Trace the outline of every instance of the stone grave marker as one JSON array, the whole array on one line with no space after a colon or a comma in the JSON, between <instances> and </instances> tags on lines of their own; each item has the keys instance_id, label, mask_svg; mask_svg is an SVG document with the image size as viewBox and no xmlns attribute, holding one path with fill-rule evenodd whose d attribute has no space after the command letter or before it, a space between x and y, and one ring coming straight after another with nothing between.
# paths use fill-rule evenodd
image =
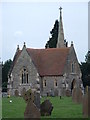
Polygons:
<instances>
[{"instance_id":1,"label":"stone grave marker","mask_svg":"<svg viewBox=\"0 0 90 120\"><path fill-rule=\"evenodd\" d=\"M90 117L90 87L87 86L86 89L87 89L86 92L83 97L83 110L82 108L83 116L86 117Z\"/></svg>"},{"instance_id":2,"label":"stone grave marker","mask_svg":"<svg viewBox=\"0 0 90 120\"><path fill-rule=\"evenodd\" d=\"M34 94L34 102L38 109L39 108L40 110L40 95L39 91L35 91Z\"/></svg>"},{"instance_id":3,"label":"stone grave marker","mask_svg":"<svg viewBox=\"0 0 90 120\"><path fill-rule=\"evenodd\" d=\"M41 117L42 116L47 116L51 115L53 108L52 103L48 100L46 100L43 102L42 103L40 106Z\"/></svg>"},{"instance_id":4,"label":"stone grave marker","mask_svg":"<svg viewBox=\"0 0 90 120\"><path fill-rule=\"evenodd\" d=\"M15 96L19 97L17 96L19 96L19 91L17 90L15 90Z\"/></svg>"},{"instance_id":5,"label":"stone grave marker","mask_svg":"<svg viewBox=\"0 0 90 120\"><path fill-rule=\"evenodd\" d=\"M27 90L23 97L27 104L24 114L24 118L28 118L28 119L29 120L29 118L36 118L40 118L40 112L39 108L35 105L34 100L34 94L30 88L28 91Z\"/></svg>"},{"instance_id":6,"label":"stone grave marker","mask_svg":"<svg viewBox=\"0 0 90 120\"><path fill-rule=\"evenodd\" d=\"M21 92L21 96L23 97L25 95L26 91L26 89L24 87Z\"/></svg>"},{"instance_id":7,"label":"stone grave marker","mask_svg":"<svg viewBox=\"0 0 90 120\"><path fill-rule=\"evenodd\" d=\"M72 93L72 98L73 102L76 102L77 97L76 96L76 88L73 88Z\"/></svg>"},{"instance_id":8,"label":"stone grave marker","mask_svg":"<svg viewBox=\"0 0 90 120\"><path fill-rule=\"evenodd\" d=\"M78 86L77 91L77 103L82 103L82 99L83 95L82 91Z\"/></svg>"},{"instance_id":9,"label":"stone grave marker","mask_svg":"<svg viewBox=\"0 0 90 120\"><path fill-rule=\"evenodd\" d=\"M66 96L69 97L71 96L71 91L70 90L66 90Z\"/></svg>"},{"instance_id":10,"label":"stone grave marker","mask_svg":"<svg viewBox=\"0 0 90 120\"><path fill-rule=\"evenodd\" d=\"M73 89L72 94L72 99L74 102L79 104L82 103L82 98L83 94L80 88L78 87L77 87Z\"/></svg>"}]
</instances>

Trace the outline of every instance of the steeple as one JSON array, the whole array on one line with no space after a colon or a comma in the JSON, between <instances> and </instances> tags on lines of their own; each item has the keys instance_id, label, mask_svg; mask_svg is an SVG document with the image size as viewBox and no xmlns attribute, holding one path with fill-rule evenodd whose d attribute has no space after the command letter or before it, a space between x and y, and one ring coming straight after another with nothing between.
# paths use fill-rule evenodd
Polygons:
<instances>
[{"instance_id":1,"label":"steeple","mask_svg":"<svg viewBox=\"0 0 90 120\"><path fill-rule=\"evenodd\" d=\"M60 15L59 26L58 35L57 48L65 47L64 38L63 23L62 20L62 8L60 6L59 10L60 8Z\"/></svg>"}]
</instances>

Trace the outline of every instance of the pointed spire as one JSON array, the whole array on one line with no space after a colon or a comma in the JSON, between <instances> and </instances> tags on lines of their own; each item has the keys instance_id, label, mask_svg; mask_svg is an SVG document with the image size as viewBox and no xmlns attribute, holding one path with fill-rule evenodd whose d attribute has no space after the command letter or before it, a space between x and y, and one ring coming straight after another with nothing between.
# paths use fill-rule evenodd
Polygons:
<instances>
[{"instance_id":1,"label":"pointed spire","mask_svg":"<svg viewBox=\"0 0 90 120\"><path fill-rule=\"evenodd\" d=\"M64 40L64 33L63 28L62 15L62 8L60 6L59 10L60 8L60 17L59 24L58 37L57 48L65 47Z\"/></svg>"}]
</instances>

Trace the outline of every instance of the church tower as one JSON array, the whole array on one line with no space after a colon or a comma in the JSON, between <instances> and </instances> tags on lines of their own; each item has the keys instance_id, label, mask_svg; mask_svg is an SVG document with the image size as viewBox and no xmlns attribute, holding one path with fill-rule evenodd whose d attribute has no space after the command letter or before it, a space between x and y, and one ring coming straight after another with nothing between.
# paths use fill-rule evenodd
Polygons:
<instances>
[{"instance_id":1,"label":"church tower","mask_svg":"<svg viewBox=\"0 0 90 120\"><path fill-rule=\"evenodd\" d=\"M60 8L60 13L59 26L58 35L57 48L66 47L66 46L64 42L64 32L63 28L62 15L62 8L60 6L59 10Z\"/></svg>"}]
</instances>

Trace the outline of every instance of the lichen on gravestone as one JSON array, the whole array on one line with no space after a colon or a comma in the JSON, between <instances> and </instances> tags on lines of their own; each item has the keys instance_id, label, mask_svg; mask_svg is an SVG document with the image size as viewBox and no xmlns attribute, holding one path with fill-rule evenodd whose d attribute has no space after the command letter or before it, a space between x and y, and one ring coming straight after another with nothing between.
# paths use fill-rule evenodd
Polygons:
<instances>
[{"instance_id":1,"label":"lichen on gravestone","mask_svg":"<svg viewBox=\"0 0 90 120\"><path fill-rule=\"evenodd\" d=\"M27 118L40 118L40 111L38 107L34 104L34 98L35 100L34 91L33 93L31 89L30 89L27 91L26 92L23 97L27 104L24 114L24 118L26 119Z\"/></svg>"},{"instance_id":2,"label":"lichen on gravestone","mask_svg":"<svg viewBox=\"0 0 90 120\"><path fill-rule=\"evenodd\" d=\"M27 92L26 90L26 93L24 93L23 97L26 102L28 102L33 101L34 103L34 92L33 94L31 89L30 88Z\"/></svg>"},{"instance_id":3,"label":"lichen on gravestone","mask_svg":"<svg viewBox=\"0 0 90 120\"><path fill-rule=\"evenodd\" d=\"M42 103L40 106L41 117L42 116L50 116L52 112L53 108L53 107L52 103L48 100L46 100L43 102Z\"/></svg>"}]
</instances>

